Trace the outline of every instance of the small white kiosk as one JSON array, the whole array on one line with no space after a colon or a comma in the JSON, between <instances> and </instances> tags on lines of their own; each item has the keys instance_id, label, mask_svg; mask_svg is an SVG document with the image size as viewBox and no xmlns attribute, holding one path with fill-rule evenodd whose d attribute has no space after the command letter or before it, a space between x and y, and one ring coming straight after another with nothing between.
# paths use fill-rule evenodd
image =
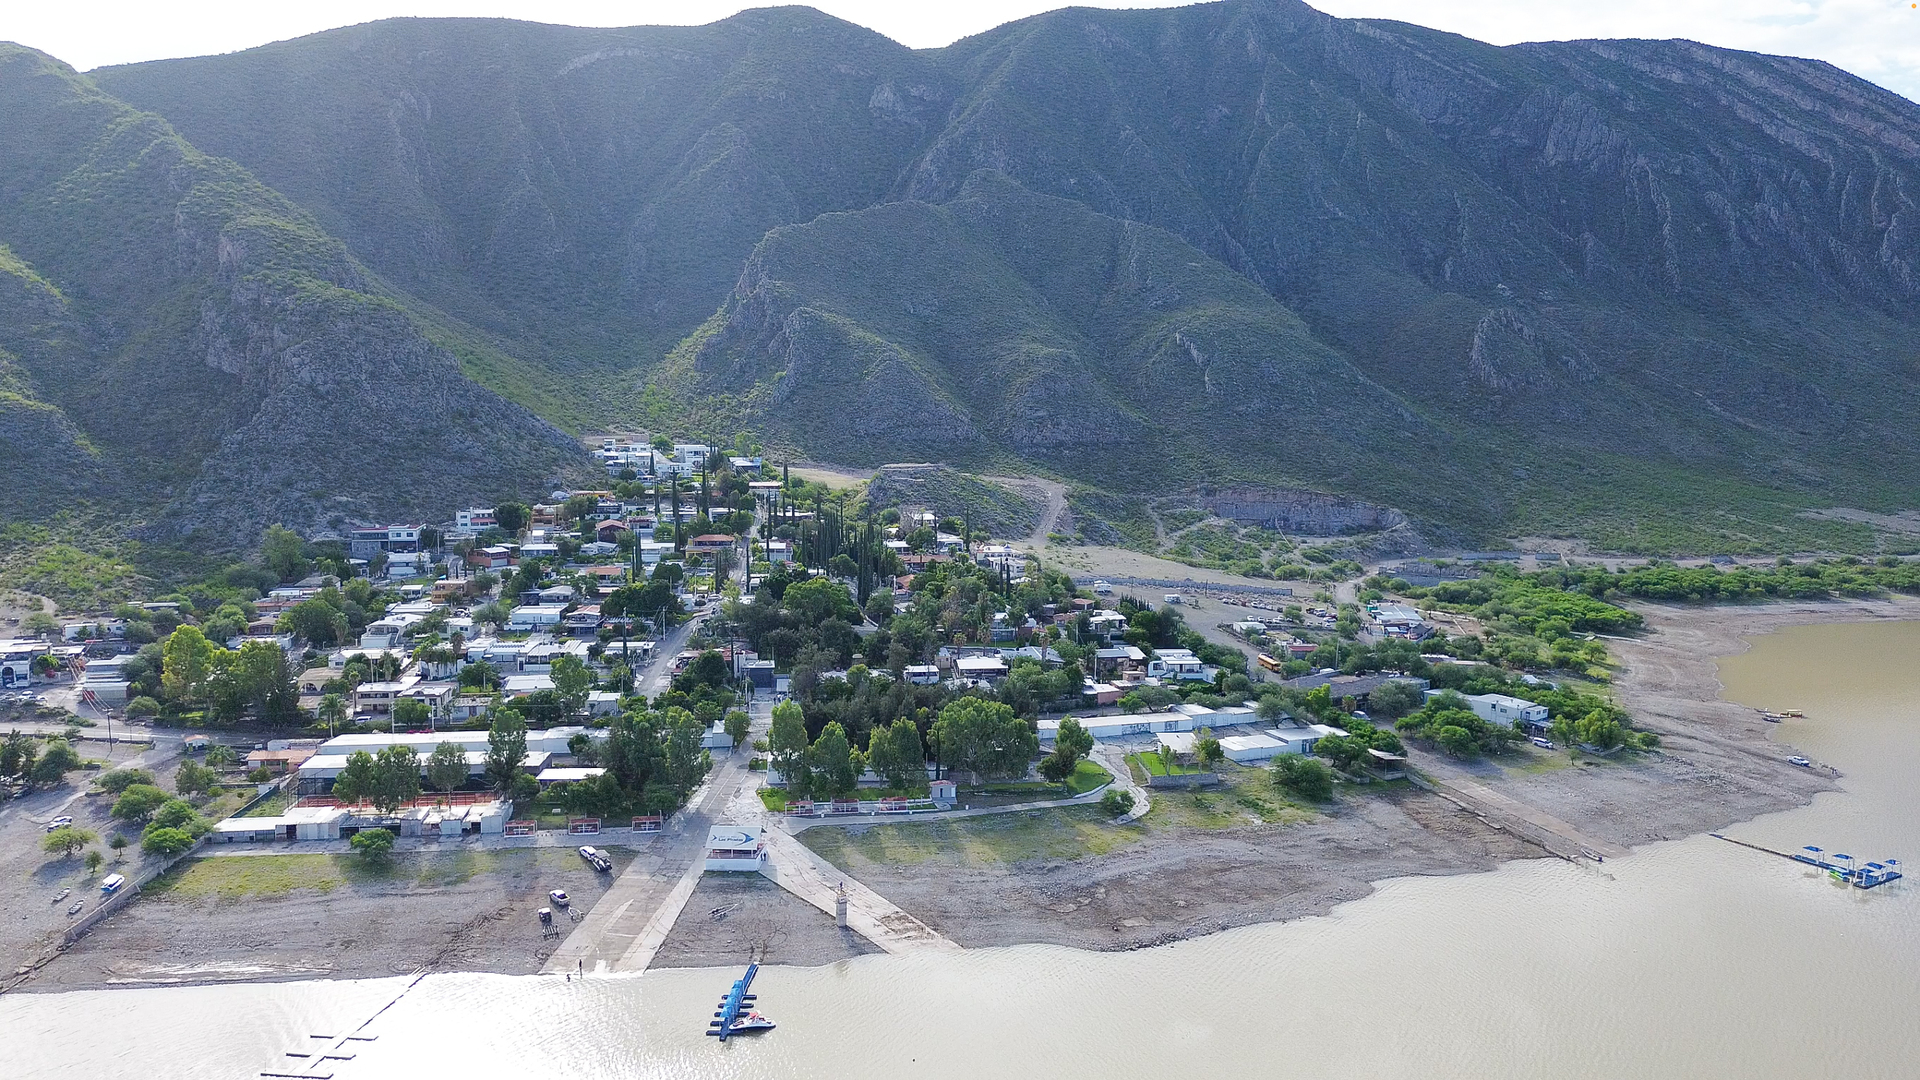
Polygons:
<instances>
[{"instance_id":1,"label":"small white kiosk","mask_svg":"<svg viewBox=\"0 0 1920 1080\"><path fill-rule=\"evenodd\" d=\"M759 826L717 824L710 826L704 870L712 871L760 872L765 866L766 860L765 843Z\"/></svg>"}]
</instances>

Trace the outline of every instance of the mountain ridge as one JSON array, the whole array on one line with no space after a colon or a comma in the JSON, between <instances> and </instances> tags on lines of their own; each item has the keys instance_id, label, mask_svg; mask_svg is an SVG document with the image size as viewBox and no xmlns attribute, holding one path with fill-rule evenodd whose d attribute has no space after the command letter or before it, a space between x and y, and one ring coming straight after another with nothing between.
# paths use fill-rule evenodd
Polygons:
<instances>
[{"instance_id":1,"label":"mountain ridge","mask_svg":"<svg viewBox=\"0 0 1920 1080\"><path fill-rule=\"evenodd\" d=\"M1911 302L1920 286L1920 107L1824 64L1672 41L1555 42L1496 47L1407 24L1334 18L1290 0L1231 0L1176 9L1060 10L1005 25L937 50L911 50L807 8L757 9L705 27L598 30L467 20L372 23L225 56L99 70L97 83L282 190L457 353L465 376L574 428L683 422L746 423L788 451L874 464L941 453L1131 491L1248 480L1393 503L1433 528L1484 537L1559 530L1623 548L1747 550L1810 543L1873 548L1871 531L1798 516L1820 505L1899 509L1920 496L1920 446L1905 418L1920 401ZM1058 251L1097 254L1109 222L1158 230L1263 294L1304 334L1297 357L1331 355L1362 380L1348 401L1244 377L1215 408L1267 417L1265 428L1230 420L1208 441L1194 419L1210 393L1200 365L1142 390L1124 336L1100 337L1036 304L987 217L954 216L977 177L1087 210L1043 214ZM900 267L879 219L942 236L923 256L971 282L974 337L907 330L876 266ZM837 251L824 277L789 259L770 277L766 258L802 242ZM798 335L748 334L748 304L760 293ZM1060 447L1131 429L1141 454L1068 453ZM1246 293L1216 273L1196 298L1244 315ZM1105 313L1111 323L1145 325L1154 297L1135 291ZM1223 370L1255 371L1264 345L1250 338L1217 354ZM1063 363L1049 379L1006 381L1043 353ZM1067 275L1070 261L1036 250L1049 275ZM807 301L771 301L800 282Z\"/></svg>"}]
</instances>

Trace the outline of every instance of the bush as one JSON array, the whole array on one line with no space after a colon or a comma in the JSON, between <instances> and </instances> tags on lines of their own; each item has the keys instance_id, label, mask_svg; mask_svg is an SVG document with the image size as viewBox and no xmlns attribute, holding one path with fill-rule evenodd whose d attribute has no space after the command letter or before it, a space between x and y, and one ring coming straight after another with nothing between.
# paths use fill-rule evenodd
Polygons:
<instances>
[{"instance_id":1,"label":"bush","mask_svg":"<svg viewBox=\"0 0 1920 1080\"><path fill-rule=\"evenodd\" d=\"M165 791L149 783L134 783L124 789L112 808L111 814L114 818L128 821L143 822L172 798Z\"/></svg>"},{"instance_id":2,"label":"bush","mask_svg":"<svg viewBox=\"0 0 1920 1080\"><path fill-rule=\"evenodd\" d=\"M259 766L246 774L248 781L256 784L270 782L273 778L274 774L272 770L265 766Z\"/></svg>"},{"instance_id":3,"label":"bush","mask_svg":"<svg viewBox=\"0 0 1920 1080\"><path fill-rule=\"evenodd\" d=\"M218 783L219 777L215 770L196 762L188 761L181 764L175 774L175 788L181 795L210 793Z\"/></svg>"},{"instance_id":4,"label":"bush","mask_svg":"<svg viewBox=\"0 0 1920 1080\"><path fill-rule=\"evenodd\" d=\"M1103 813L1111 817L1119 817L1131 812L1135 803L1134 796L1128 791L1112 788L1102 798L1100 804Z\"/></svg>"},{"instance_id":5,"label":"bush","mask_svg":"<svg viewBox=\"0 0 1920 1080\"><path fill-rule=\"evenodd\" d=\"M1329 766L1319 760L1297 755L1283 755L1276 760L1272 769L1272 778L1275 786L1311 801L1326 801L1332 797L1333 774Z\"/></svg>"},{"instance_id":6,"label":"bush","mask_svg":"<svg viewBox=\"0 0 1920 1080\"><path fill-rule=\"evenodd\" d=\"M129 787L136 784L153 786L156 778L149 770L134 768L108 770L95 778L95 784L107 792L116 795L123 793Z\"/></svg>"},{"instance_id":7,"label":"bush","mask_svg":"<svg viewBox=\"0 0 1920 1080\"><path fill-rule=\"evenodd\" d=\"M395 841L394 833L386 829L372 829L359 832L350 840L350 847L364 858L370 861L384 857L392 851Z\"/></svg>"},{"instance_id":8,"label":"bush","mask_svg":"<svg viewBox=\"0 0 1920 1080\"><path fill-rule=\"evenodd\" d=\"M151 829L143 836L142 849L150 854L175 855L190 849L195 841L193 836L185 830L176 828Z\"/></svg>"},{"instance_id":9,"label":"bush","mask_svg":"<svg viewBox=\"0 0 1920 1080\"><path fill-rule=\"evenodd\" d=\"M160 703L151 696L142 695L134 698L128 703L125 710L128 717L152 717L158 715L161 709Z\"/></svg>"}]
</instances>

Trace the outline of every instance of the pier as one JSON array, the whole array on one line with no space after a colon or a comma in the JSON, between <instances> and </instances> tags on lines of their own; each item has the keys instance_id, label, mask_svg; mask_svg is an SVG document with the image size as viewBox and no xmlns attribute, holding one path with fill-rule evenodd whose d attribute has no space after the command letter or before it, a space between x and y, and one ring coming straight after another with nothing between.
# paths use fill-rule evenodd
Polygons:
<instances>
[{"instance_id":1,"label":"pier","mask_svg":"<svg viewBox=\"0 0 1920 1080\"><path fill-rule=\"evenodd\" d=\"M1882 862L1857 860L1853 856L1842 853L1829 853L1818 847L1806 846L1796 852L1781 851L1716 833L1710 835L1737 845L1824 870L1833 878L1861 889L1870 889L1902 878L1899 861L1895 859L1887 859Z\"/></svg>"}]
</instances>

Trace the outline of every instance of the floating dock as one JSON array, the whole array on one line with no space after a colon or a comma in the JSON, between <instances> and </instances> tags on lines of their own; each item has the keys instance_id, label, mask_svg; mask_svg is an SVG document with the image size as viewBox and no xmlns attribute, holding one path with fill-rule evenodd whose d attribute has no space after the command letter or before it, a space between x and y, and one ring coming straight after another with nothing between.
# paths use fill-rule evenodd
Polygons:
<instances>
[{"instance_id":1,"label":"floating dock","mask_svg":"<svg viewBox=\"0 0 1920 1080\"><path fill-rule=\"evenodd\" d=\"M1835 880L1844 882L1860 889L1869 889L1901 879L1903 876L1898 859L1887 859L1883 861L1862 861L1843 853L1829 853L1818 847L1808 845L1796 852L1780 851L1713 832L1714 837L1751 849L1824 870Z\"/></svg>"},{"instance_id":2,"label":"floating dock","mask_svg":"<svg viewBox=\"0 0 1920 1080\"><path fill-rule=\"evenodd\" d=\"M722 999L706 1034L715 1036L723 1042L728 1038L734 1023L748 1004L756 1000L756 996L748 992L758 968L758 963L750 963L742 978L733 983L726 997Z\"/></svg>"}]
</instances>

